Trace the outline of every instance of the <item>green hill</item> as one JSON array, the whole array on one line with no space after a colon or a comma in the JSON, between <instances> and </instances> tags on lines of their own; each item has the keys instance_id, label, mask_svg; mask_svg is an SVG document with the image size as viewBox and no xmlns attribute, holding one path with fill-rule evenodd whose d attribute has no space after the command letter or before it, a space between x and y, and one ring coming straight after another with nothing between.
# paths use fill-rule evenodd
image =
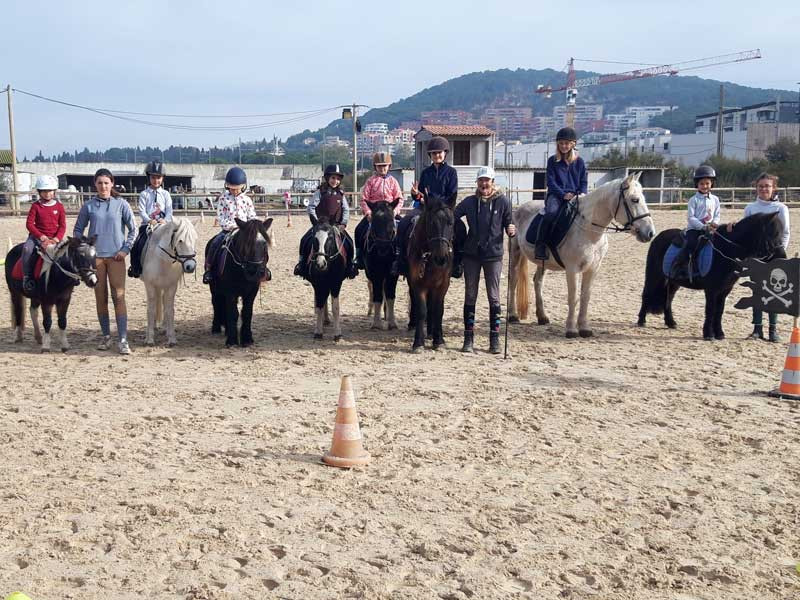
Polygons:
<instances>
[{"instance_id":1,"label":"green hill","mask_svg":"<svg viewBox=\"0 0 800 600\"><path fill-rule=\"evenodd\" d=\"M554 107L564 102L564 92L554 93L550 99L535 93L536 86L540 84L556 87L565 84L566 74L554 70L502 69L501 70L470 73L422 90L411 96L399 100L385 107L368 110L361 118L361 123L384 122L393 127L404 121L418 120L421 112L435 110L467 110L478 116L485 108L493 106L533 106L535 116L551 116ZM605 113L622 112L627 105L668 105L679 107L671 114L660 118L657 123L678 133L694 131L694 115L717 110L720 81L691 76L661 76L579 89L578 103L603 103ZM795 98L798 93L786 90L754 88L725 82L725 106L742 106L775 99L778 95L783 99ZM339 119L330 123L326 129L328 135L351 136L353 123ZM323 130L307 131L289 138L286 143L288 147L299 147L303 138L311 136L321 140ZM593 76L597 73L576 70L577 78Z\"/></svg>"}]
</instances>

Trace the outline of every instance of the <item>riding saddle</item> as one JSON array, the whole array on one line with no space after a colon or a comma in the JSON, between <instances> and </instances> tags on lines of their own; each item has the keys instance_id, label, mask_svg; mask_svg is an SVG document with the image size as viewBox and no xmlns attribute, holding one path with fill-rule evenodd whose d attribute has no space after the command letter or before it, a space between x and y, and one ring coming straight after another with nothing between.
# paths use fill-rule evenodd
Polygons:
<instances>
[{"instance_id":1,"label":"riding saddle","mask_svg":"<svg viewBox=\"0 0 800 600\"><path fill-rule=\"evenodd\" d=\"M557 213L550 224L549 228L545 227L544 234L546 238L545 241L553 257L560 266L565 267L558 252L558 248L566 235L578 214L578 206L577 201L566 201L562 202ZM530 244L535 244L540 234L540 230L545 224L545 216L540 212L532 221L526 234L526 239Z\"/></svg>"},{"instance_id":2,"label":"riding saddle","mask_svg":"<svg viewBox=\"0 0 800 600\"><path fill-rule=\"evenodd\" d=\"M704 277L710 272L713 262L713 248L706 236L700 238L696 249L690 257L688 262L691 273L683 273L689 280L699 277ZM673 240L672 244L668 247L662 262L662 272L667 278L672 276L672 267L675 260L680 253L685 243L685 238L683 233L682 235Z\"/></svg>"}]
</instances>

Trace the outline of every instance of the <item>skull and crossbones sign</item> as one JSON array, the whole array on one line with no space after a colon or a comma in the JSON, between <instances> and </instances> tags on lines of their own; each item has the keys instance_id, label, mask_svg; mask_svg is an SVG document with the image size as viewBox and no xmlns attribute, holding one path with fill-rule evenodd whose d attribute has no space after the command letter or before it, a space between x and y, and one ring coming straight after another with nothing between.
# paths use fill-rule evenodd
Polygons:
<instances>
[{"instance_id":1,"label":"skull and crossbones sign","mask_svg":"<svg viewBox=\"0 0 800 600\"><path fill-rule=\"evenodd\" d=\"M767 292L768 296L763 296L761 299L763 304L766 305L774 299L779 300L787 308L792 305L792 300L784 297L793 291L794 287L793 283L787 283L788 278L786 272L781 269L773 269L770 274L769 285L766 280L762 281L762 290Z\"/></svg>"}]
</instances>

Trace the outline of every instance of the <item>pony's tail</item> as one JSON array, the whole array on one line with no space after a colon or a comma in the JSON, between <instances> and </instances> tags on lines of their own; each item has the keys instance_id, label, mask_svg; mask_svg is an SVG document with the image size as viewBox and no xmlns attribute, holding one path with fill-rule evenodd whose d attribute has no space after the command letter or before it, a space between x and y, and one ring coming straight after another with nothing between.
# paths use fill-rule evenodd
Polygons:
<instances>
[{"instance_id":1,"label":"pony's tail","mask_svg":"<svg viewBox=\"0 0 800 600\"><path fill-rule=\"evenodd\" d=\"M649 246L646 265L644 288L642 292L642 304L641 309L642 313L661 314L664 312L667 299L667 279L663 274L662 270L663 252L659 252L660 245L654 242Z\"/></svg>"},{"instance_id":2,"label":"pony's tail","mask_svg":"<svg viewBox=\"0 0 800 600\"><path fill-rule=\"evenodd\" d=\"M511 267L514 269L516 286L515 293L517 316L522 320L528 319L529 310L529 277L528 260L524 255L519 245L519 242L513 238L509 241L511 250L510 253Z\"/></svg>"}]
</instances>

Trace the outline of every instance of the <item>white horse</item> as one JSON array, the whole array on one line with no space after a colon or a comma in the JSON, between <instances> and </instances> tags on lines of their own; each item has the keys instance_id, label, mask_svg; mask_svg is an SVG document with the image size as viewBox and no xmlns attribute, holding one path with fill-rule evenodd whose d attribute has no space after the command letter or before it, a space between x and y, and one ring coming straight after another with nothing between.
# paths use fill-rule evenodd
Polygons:
<instances>
[{"instance_id":1,"label":"white horse","mask_svg":"<svg viewBox=\"0 0 800 600\"><path fill-rule=\"evenodd\" d=\"M649 214L639 177L640 172L603 185L578 199L578 215L557 250L565 267L559 265L552 256L547 261L535 260L535 246L526 241L525 233L542 206L542 201L529 201L514 211L513 220L520 234L509 240L511 263L509 282L510 291L509 322L516 322L527 318L529 305L528 260L538 264L534 280L537 320L540 325L548 324L549 320L544 309L542 295L542 282L546 270L564 270L566 274L568 297L568 313L566 323L566 337L591 337L593 334L588 322L588 308L593 280L608 249L607 230L633 232L639 242L649 242L655 235L655 227ZM580 306L576 323L575 317L577 282L579 273L581 277ZM622 225L609 227L613 221Z\"/></svg>"},{"instance_id":2,"label":"white horse","mask_svg":"<svg viewBox=\"0 0 800 600\"><path fill-rule=\"evenodd\" d=\"M174 320L174 302L178 284L183 273L193 273L196 268L196 253L197 233L193 224L186 218L173 217L173 221L153 226L143 252L141 278L146 288L148 325L145 343L153 346L155 342L155 330L157 323L163 322L169 347L177 343Z\"/></svg>"}]
</instances>

